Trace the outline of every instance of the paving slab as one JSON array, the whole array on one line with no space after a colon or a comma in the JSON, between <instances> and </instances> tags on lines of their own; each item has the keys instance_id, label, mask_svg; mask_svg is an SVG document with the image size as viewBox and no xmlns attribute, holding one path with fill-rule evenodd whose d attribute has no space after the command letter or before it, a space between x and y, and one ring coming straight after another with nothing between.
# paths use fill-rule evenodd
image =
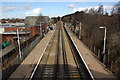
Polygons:
<instances>
[{"instance_id":1,"label":"paving slab","mask_svg":"<svg viewBox=\"0 0 120 80\"><path fill-rule=\"evenodd\" d=\"M54 30L50 30L52 31L49 31L46 35L37 45L30 53L20 65L16 70L10 77L9 79L20 79L29 78L35 67L35 66L37 63L45 48L49 42L54 32Z\"/></svg>"},{"instance_id":2,"label":"paving slab","mask_svg":"<svg viewBox=\"0 0 120 80\"><path fill-rule=\"evenodd\" d=\"M75 36L76 35L72 33L68 27L64 27L68 30L67 31L72 39L74 43L78 49L79 53L82 57L87 65L92 74L95 79L100 79L111 80L112 79L113 80L113 77L115 80L115 77L111 72L107 70L103 64L97 59L94 57L92 52Z\"/></svg>"}]
</instances>

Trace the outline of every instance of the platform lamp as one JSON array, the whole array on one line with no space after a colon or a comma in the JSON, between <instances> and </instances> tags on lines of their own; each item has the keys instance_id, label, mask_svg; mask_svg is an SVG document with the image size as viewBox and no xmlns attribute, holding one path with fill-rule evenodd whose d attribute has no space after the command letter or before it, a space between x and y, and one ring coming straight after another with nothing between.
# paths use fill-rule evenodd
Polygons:
<instances>
[{"instance_id":1,"label":"platform lamp","mask_svg":"<svg viewBox=\"0 0 120 80\"><path fill-rule=\"evenodd\" d=\"M106 27L105 27L102 26L98 27L105 30L104 33L104 43L103 50L103 54L105 54L106 43Z\"/></svg>"},{"instance_id":2,"label":"platform lamp","mask_svg":"<svg viewBox=\"0 0 120 80\"><path fill-rule=\"evenodd\" d=\"M19 50L20 61L21 59L22 61L21 50L20 43L19 32L17 28L17 33L18 41L17 39Z\"/></svg>"}]
</instances>

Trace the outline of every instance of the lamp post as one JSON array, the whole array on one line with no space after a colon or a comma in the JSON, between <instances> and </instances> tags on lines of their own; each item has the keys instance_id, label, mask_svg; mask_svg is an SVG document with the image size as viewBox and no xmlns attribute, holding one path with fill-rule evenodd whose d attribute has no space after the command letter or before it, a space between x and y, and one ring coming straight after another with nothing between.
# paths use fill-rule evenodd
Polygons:
<instances>
[{"instance_id":1,"label":"lamp post","mask_svg":"<svg viewBox=\"0 0 120 80\"><path fill-rule=\"evenodd\" d=\"M17 33L18 41L17 39L18 43L19 51L20 60L22 60L21 51L20 44L19 33L17 28Z\"/></svg>"},{"instance_id":2,"label":"lamp post","mask_svg":"<svg viewBox=\"0 0 120 80\"><path fill-rule=\"evenodd\" d=\"M104 29L105 29L104 36L104 42L103 51L103 55L105 53L106 43L106 27L100 26L102 27L98 27Z\"/></svg>"}]
</instances>

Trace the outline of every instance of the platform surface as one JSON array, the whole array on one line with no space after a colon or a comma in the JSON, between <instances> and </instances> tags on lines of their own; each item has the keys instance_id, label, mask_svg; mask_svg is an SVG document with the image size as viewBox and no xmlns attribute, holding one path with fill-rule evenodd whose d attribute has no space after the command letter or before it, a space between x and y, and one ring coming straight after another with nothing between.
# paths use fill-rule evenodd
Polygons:
<instances>
[{"instance_id":1,"label":"platform surface","mask_svg":"<svg viewBox=\"0 0 120 80\"><path fill-rule=\"evenodd\" d=\"M45 48L49 42L54 32L54 30L50 30L52 31L49 31L46 35L37 45L30 53L20 65L20 67L19 65L15 72L11 75L9 79L11 80L12 79L18 79L29 78L32 72L35 67L35 66L37 63Z\"/></svg>"},{"instance_id":2,"label":"platform surface","mask_svg":"<svg viewBox=\"0 0 120 80\"><path fill-rule=\"evenodd\" d=\"M102 79L109 80L110 78L110 80L116 77L111 73L111 72L107 70L103 64L97 59L94 57L92 52L75 36L76 35L72 33L68 27L66 27L67 31L71 37L75 44L78 49L78 50L82 56L84 60L91 72L94 77L94 78L98 79Z\"/></svg>"}]
</instances>

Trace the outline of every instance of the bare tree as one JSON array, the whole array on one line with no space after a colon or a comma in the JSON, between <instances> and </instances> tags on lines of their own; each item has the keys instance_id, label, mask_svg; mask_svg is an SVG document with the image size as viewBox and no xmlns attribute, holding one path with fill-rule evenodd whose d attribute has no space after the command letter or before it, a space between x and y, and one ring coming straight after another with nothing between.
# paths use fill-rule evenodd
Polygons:
<instances>
[{"instance_id":1,"label":"bare tree","mask_svg":"<svg viewBox=\"0 0 120 80\"><path fill-rule=\"evenodd\" d=\"M97 12L99 16L100 15L103 15L104 11L103 5L100 5Z\"/></svg>"}]
</instances>

